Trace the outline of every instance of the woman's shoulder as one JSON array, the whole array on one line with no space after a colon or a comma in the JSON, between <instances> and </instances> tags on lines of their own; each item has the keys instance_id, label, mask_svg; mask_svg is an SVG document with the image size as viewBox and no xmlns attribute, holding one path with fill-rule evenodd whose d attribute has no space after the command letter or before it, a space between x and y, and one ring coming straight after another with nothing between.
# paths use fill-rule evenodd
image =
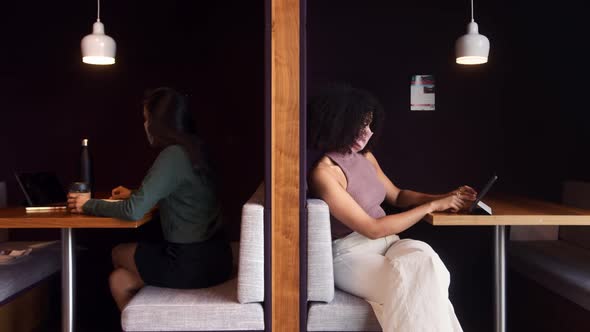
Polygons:
<instances>
[{"instance_id":1,"label":"woman's shoulder","mask_svg":"<svg viewBox=\"0 0 590 332\"><path fill-rule=\"evenodd\" d=\"M378 162L376 158L372 153L372 152L369 151L363 154L363 156L368 160L375 166L378 166Z\"/></svg>"},{"instance_id":2,"label":"woman's shoulder","mask_svg":"<svg viewBox=\"0 0 590 332\"><path fill-rule=\"evenodd\" d=\"M158 161L176 163L174 164L182 163L182 164L186 163L190 164L190 159L188 153L184 147L180 145L174 144L176 145L170 145L164 148L159 154L157 158Z\"/></svg>"},{"instance_id":3,"label":"woman's shoulder","mask_svg":"<svg viewBox=\"0 0 590 332\"><path fill-rule=\"evenodd\" d=\"M336 164L329 156L325 155L324 155L317 161L315 169L316 168L320 167L320 168L324 167L335 166Z\"/></svg>"},{"instance_id":4,"label":"woman's shoulder","mask_svg":"<svg viewBox=\"0 0 590 332\"><path fill-rule=\"evenodd\" d=\"M324 156L320 158L316 165L319 166L319 165L328 166L338 166L338 164L328 155L324 155ZM377 167L378 166L378 162L376 158L373 154L372 152L368 151L364 153L360 153L356 154L356 155L361 157L366 159L372 164ZM355 158L355 160L359 160L357 159Z\"/></svg>"},{"instance_id":5,"label":"woman's shoulder","mask_svg":"<svg viewBox=\"0 0 590 332\"><path fill-rule=\"evenodd\" d=\"M331 182L335 180L338 181L341 176L343 176L342 172L339 167L332 159L327 156L323 156L323 157L319 159L315 166L310 173L310 179L312 183L316 183Z\"/></svg>"}]
</instances>

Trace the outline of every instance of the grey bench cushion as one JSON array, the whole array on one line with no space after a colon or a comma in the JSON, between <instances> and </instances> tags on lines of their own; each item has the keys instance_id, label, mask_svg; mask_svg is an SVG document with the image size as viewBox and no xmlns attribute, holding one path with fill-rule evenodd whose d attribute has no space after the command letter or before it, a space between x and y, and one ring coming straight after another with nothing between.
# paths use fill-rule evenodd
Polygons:
<instances>
[{"instance_id":1,"label":"grey bench cushion","mask_svg":"<svg viewBox=\"0 0 590 332\"><path fill-rule=\"evenodd\" d=\"M334 298L330 303L312 302L309 307L307 325L308 331L381 331L381 327L375 315L371 306L367 301L339 290L335 290Z\"/></svg>"},{"instance_id":2,"label":"grey bench cushion","mask_svg":"<svg viewBox=\"0 0 590 332\"><path fill-rule=\"evenodd\" d=\"M307 199L308 229L308 268L307 275L308 301L317 301L330 302L334 297L334 282L333 269L332 246L329 209L326 203L319 199Z\"/></svg>"},{"instance_id":3,"label":"grey bench cushion","mask_svg":"<svg viewBox=\"0 0 590 332\"><path fill-rule=\"evenodd\" d=\"M307 199L308 230L308 278L307 282L308 288L308 301L310 301L307 325L308 331L381 331L381 327L370 304L362 299L340 290L335 290L334 284L331 231L330 226L330 214L328 205L321 199Z\"/></svg>"},{"instance_id":4,"label":"grey bench cushion","mask_svg":"<svg viewBox=\"0 0 590 332\"><path fill-rule=\"evenodd\" d=\"M188 290L161 288L148 286L139 291L122 312L122 326L125 331L179 331L224 330L264 330L264 315L262 303L264 296L264 193L262 184L243 207L242 211L240 244L239 248L238 277L218 286L202 289L192 289Z\"/></svg>"},{"instance_id":5,"label":"grey bench cushion","mask_svg":"<svg viewBox=\"0 0 590 332\"><path fill-rule=\"evenodd\" d=\"M551 290L590 310L590 251L568 243L564 241L530 241L522 242L511 242L509 249L509 261L512 268L525 275Z\"/></svg>"},{"instance_id":6,"label":"grey bench cushion","mask_svg":"<svg viewBox=\"0 0 590 332\"><path fill-rule=\"evenodd\" d=\"M35 249L26 257L21 258L9 264L4 264L0 265L0 304L25 289L39 282L60 270L61 266L61 249L59 244L55 243L47 247ZM34 243L30 242L5 242L0 244L0 249L24 249Z\"/></svg>"},{"instance_id":7,"label":"grey bench cushion","mask_svg":"<svg viewBox=\"0 0 590 332\"><path fill-rule=\"evenodd\" d=\"M262 303L241 304L237 301L236 286L237 280L233 279L225 283L211 288L186 290L162 288L149 286L145 287L131 300L122 313L122 326L125 331L187 331L210 330L264 330L264 317Z\"/></svg>"},{"instance_id":8,"label":"grey bench cushion","mask_svg":"<svg viewBox=\"0 0 590 332\"><path fill-rule=\"evenodd\" d=\"M239 260L237 294L237 298L240 303L245 303L262 302L264 299L264 186L261 184L249 200L243 205L241 219L241 227L239 253Z\"/></svg>"}]
</instances>

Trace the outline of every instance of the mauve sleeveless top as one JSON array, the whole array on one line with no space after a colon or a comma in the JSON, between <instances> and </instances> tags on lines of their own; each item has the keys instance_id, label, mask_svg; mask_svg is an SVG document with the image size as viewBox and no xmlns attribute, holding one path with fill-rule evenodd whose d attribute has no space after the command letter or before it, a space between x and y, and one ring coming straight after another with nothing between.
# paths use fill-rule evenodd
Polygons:
<instances>
[{"instance_id":1,"label":"mauve sleeveless top","mask_svg":"<svg viewBox=\"0 0 590 332\"><path fill-rule=\"evenodd\" d=\"M369 215L374 218L379 218L386 215L380 204L384 201L386 195L386 191L384 186L378 178L376 169L372 163L362 155L358 153L348 153L344 154L335 152L325 153L329 158L341 168L347 179L347 185L346 190L351 196L365 211ZM331 231L333 240L343 237L353 232L352 230L331 215Z\"/></svg>"}]
</instances>

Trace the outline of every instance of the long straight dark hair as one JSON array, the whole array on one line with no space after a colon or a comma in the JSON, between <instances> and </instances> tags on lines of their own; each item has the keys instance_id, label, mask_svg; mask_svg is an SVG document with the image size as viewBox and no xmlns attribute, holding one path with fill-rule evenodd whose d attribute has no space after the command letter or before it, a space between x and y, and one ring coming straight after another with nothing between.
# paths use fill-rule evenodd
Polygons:
<instances>
[{"instance_id":1,"label":"long straight dark hair","mask_svg":"<svg viewBox=\"0 0 590 332\"><path fill-rule=\"evenodd\" d=\"M144 98L143 103L144 108L148 116L148 130L153 139L152 146L156 148L163 149L171 145L180 145L184 147L189 157L194 168L198 169L207 168L206 162L204 160L202 150L202 142L198 137L196 132L194 120L188 108L188 98L171 88L165 87L161 87L156 89L147 91Z\"/></svg>"}]
</instances>

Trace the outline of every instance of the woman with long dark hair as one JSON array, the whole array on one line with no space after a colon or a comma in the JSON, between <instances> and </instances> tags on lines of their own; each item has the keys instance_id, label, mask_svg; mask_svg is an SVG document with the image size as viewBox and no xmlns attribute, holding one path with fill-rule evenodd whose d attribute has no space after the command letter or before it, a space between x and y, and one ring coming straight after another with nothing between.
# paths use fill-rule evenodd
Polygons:
<instances>
[{"instance_id":1,"label":"woman with long dark hair","mask_svg":"<svg viewBox=\"0 0 590 332\"><path fill-rule=\"evenodd\" d=\"M427 243L410 239L400 240L397 234L416 224L427 214L436 211L458 211L474 200L476 193L471 187L463 186L446 194L434 195L399 188L385 175L371 151L381 128L383 113L381 105L374 96L363 90L338 85L313 98L308 105L308 143L310 148L320 155L309 174L309 186L311 195L323 199L329 207L331 219L334 277L336 287L370 301L384 331L408 332L425 331L461 332L461 327L448 298L450 275L440 258ZM403 212L387 215L381 206L384 201L407 210Z\"/></svg>"},{"instance_id":2,"label":"woman with long dark hair","mask_svg":"<svg viewBox=\"0 0 590 332\"><path fill-rule=\"evenodd\" d=\"M144 126L147 138L151 146L161 151L138 190L132 191L123 186L113 189L111 198L122 200L115 202L71 196L68 200L69 209L73 212L130 220L138 220L157 205L159 210L164 242L160 243L130 243L117 245L112 252L114 269L109 279L112 295L120 310L124 308L136 292L145 285L173 288L200 288L209 287L227 280L231 272L231 249L221 233L221 210L210 168L204 155L201 141L196 137L193 119L187 107L187 98L171 88L159 88L147 93L143 103Z\"/></svg>"}]
</instances>

